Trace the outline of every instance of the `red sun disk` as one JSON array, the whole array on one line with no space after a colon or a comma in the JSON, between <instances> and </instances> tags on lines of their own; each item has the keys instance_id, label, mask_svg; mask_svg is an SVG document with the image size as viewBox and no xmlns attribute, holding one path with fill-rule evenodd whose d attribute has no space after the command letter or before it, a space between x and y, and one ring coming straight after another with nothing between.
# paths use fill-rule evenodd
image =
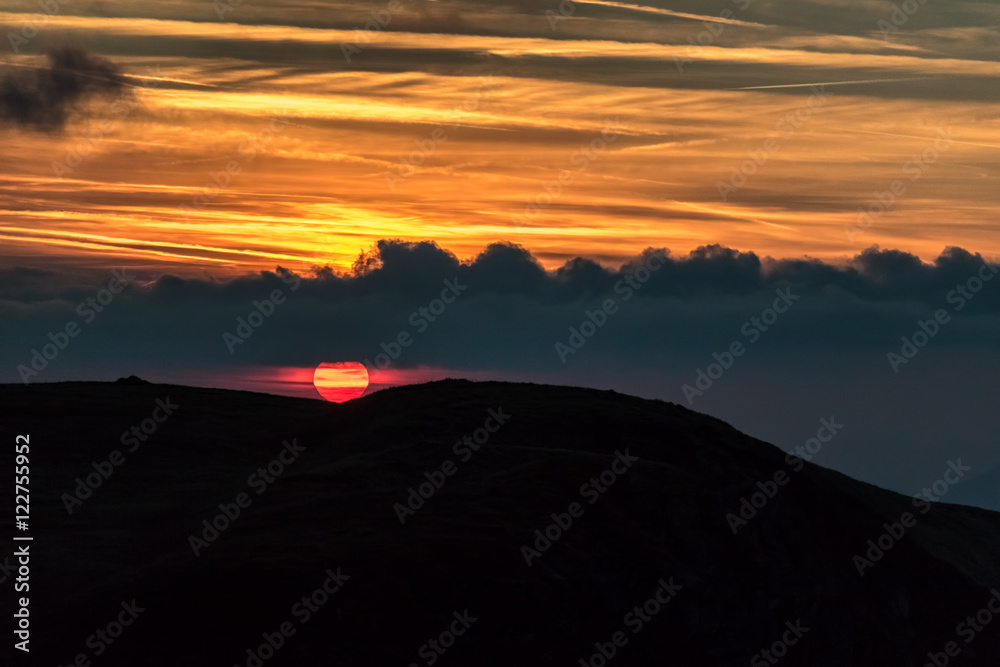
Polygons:
<instances>
[{"instance_id":1,"label":"red sun disk","mask_svg":"<svg viewBox=\"0 0 1000 667\"><path fill-rule=\"evenodd\" d=\"M314 385L319 394L328 401L340 403L362 396L367 388L369 383L368 371L362 363L356 362L339 362L335 363L322 363L316 368L313 379Z\"/></svg>"}]
</instances>

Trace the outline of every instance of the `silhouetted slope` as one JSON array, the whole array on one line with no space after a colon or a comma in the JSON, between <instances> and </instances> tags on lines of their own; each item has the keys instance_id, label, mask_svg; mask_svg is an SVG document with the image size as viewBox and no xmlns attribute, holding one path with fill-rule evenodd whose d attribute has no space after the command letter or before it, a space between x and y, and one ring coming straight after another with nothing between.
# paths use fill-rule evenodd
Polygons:
<instances>
[{"instance_id":1,"label":"silhouetted slope","mask_svg":"<svg viewBox=\"0 0 1000 667\"><path fill-rule=\"evenodd\" d=\"M746 665L798 621L809 629L780 662L787 665L921 665L952 640L962 649L957 665L1000 665L1000 619L966 644L955 626L984 607L1000 580L1000 513L942 504L921 515L909 499L810 464L792 473L784 453L719 421L676 405L593 390L525 384L446 381L383 391L342 405L248 393L172 386L83 383L0 387L6 440L30 432L32 449L33 663L69 664L81 651L101 665L247 665L247 650L289 620L297 630L265 665L328 666L426 665L420 649L465 610L477 619L434 664L461 666L516 665L578 665L621 630L628 639L609 665ZM168 397L179 406L70 517L59 497L120 445L121 433L151 415L155 400ZM916 525L860 578L853 559L907 510L918 516ZM253 503L196 558L187 539L243 491ZM780 469L792 478L735 536L725 518ZM132 598L146 611L98 658L85 642ZM402 526L393 508L449 458L458 469ZM575 501L584 512L529 568L520 550ZM247 477L274 458L293 437L306 450L260 495ZM350 578L304 625L291 609L338 568ZM683 588L636 634L623 618L671 579ZM456 441L482 427L492 408L512 416L465 462L452 450ZM591 505L579 489L627 450L637 460Z\"/></svg>"}]
</instances>

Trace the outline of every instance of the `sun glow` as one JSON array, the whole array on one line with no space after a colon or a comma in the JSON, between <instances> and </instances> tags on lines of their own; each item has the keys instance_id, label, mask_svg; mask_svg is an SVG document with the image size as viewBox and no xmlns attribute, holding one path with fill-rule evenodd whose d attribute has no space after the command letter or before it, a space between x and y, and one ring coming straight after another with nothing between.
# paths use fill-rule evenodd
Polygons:
<instances>
[{"instance_id":1,"label":"sun glow","mask_svg":"<svg viewBox=\"0 0 1000 667\"><path fill-rule=\"evenodd\" d=\"M336 363L321 363L315 370L313 380L314 385L319 394L328 401L340 403L362 396L369 385L369 377L368 372L364 365L358 362L338 362Z\"/></svg>"}]
</instances>

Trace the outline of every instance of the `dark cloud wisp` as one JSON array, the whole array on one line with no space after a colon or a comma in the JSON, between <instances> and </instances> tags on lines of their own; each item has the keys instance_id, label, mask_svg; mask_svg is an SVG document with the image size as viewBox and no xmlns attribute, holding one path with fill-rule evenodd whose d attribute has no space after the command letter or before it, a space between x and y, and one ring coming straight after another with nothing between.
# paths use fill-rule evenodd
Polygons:
<instances>
[{"instance_id":1,"label":"dark cloud wisp","mask_svg":"<svg viewBox=\"0 0 1000 667\"><path fill-rule=\"evenodd\" d=\"M38 132L57 132L63 129L73 116L90 100L115 94L126 85L124 78L116 65L103 58L91 55L79 48L65 47L47 52L48 66L7 73L0 81L0 123Z\"/></svg>"}]
</instances>

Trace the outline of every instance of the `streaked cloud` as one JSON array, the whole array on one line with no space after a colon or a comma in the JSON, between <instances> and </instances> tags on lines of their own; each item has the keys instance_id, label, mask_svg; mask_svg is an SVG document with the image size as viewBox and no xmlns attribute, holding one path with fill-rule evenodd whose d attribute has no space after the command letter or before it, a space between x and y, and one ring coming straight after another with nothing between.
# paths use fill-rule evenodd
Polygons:
<instances>
[{"instance_id":1,"label":"streaked cloud","mask_svg":"<svg viewBox=\"0 0 1000 667\"><path fill-rule=\"evenodd\" d=\"M929 4L887 40L875 28L887 12L882 3L810 2L791 12L788 3L677 2L661 3L578 2L572 15L553 31L545 15L560 3L484 2L407 3L385 27L365 33L364 26L384 2L237 6L220 22L210 3L184 1L140 9L123 2L105 2L100 13L67 4L64 14L49 16L26 51L4 59L10 73L44 65L39 54L51 40L99 45L99 54L116 64L142 101L122 117L108 113L70 123L60 138L2 129L5 170L0 182L0 231L6 255L19 263L127 262L178 272L236 274L281 263L302 269L326 261L341 269L380 238L435 239L464 258L496 239L522 242L549 268L577 254L613 264L650 245L686 251L712 240L781 257L806 256L845 260L859 249L843 233L944 127L953 130L955 142L864 235L864 242L902 249L929 260L953 243L987 253L1000 250L990 225L998 205L999 63L989 50L963 46L996 37L978 6L963 4L946 12ZM770 139L780 146L725 202L719 187ZM811 86L826 83L830 101L791 132L780 123L807 103ZM37 6L17 0L0 13L0 27L16 29L36 15ZM580 157L614 117L619 121L618 138L597 156ZM737 18L713 23L711 43L698 43L706 21L726 9ZM553 199L526 224L517 214L546 196ZM362 38L363 51L347 63L339 46ZM553 183L567 169L574 179L552 196ZM409 176L390 187L386 176L402 168ZM278 131L266 134L274 116L284 118ZM476 95L484 80L492 82L487 94ZM675 59L692 60L681 74ZM220 177L233 162L240 172Z\"/></svg>"}]
</instances>

